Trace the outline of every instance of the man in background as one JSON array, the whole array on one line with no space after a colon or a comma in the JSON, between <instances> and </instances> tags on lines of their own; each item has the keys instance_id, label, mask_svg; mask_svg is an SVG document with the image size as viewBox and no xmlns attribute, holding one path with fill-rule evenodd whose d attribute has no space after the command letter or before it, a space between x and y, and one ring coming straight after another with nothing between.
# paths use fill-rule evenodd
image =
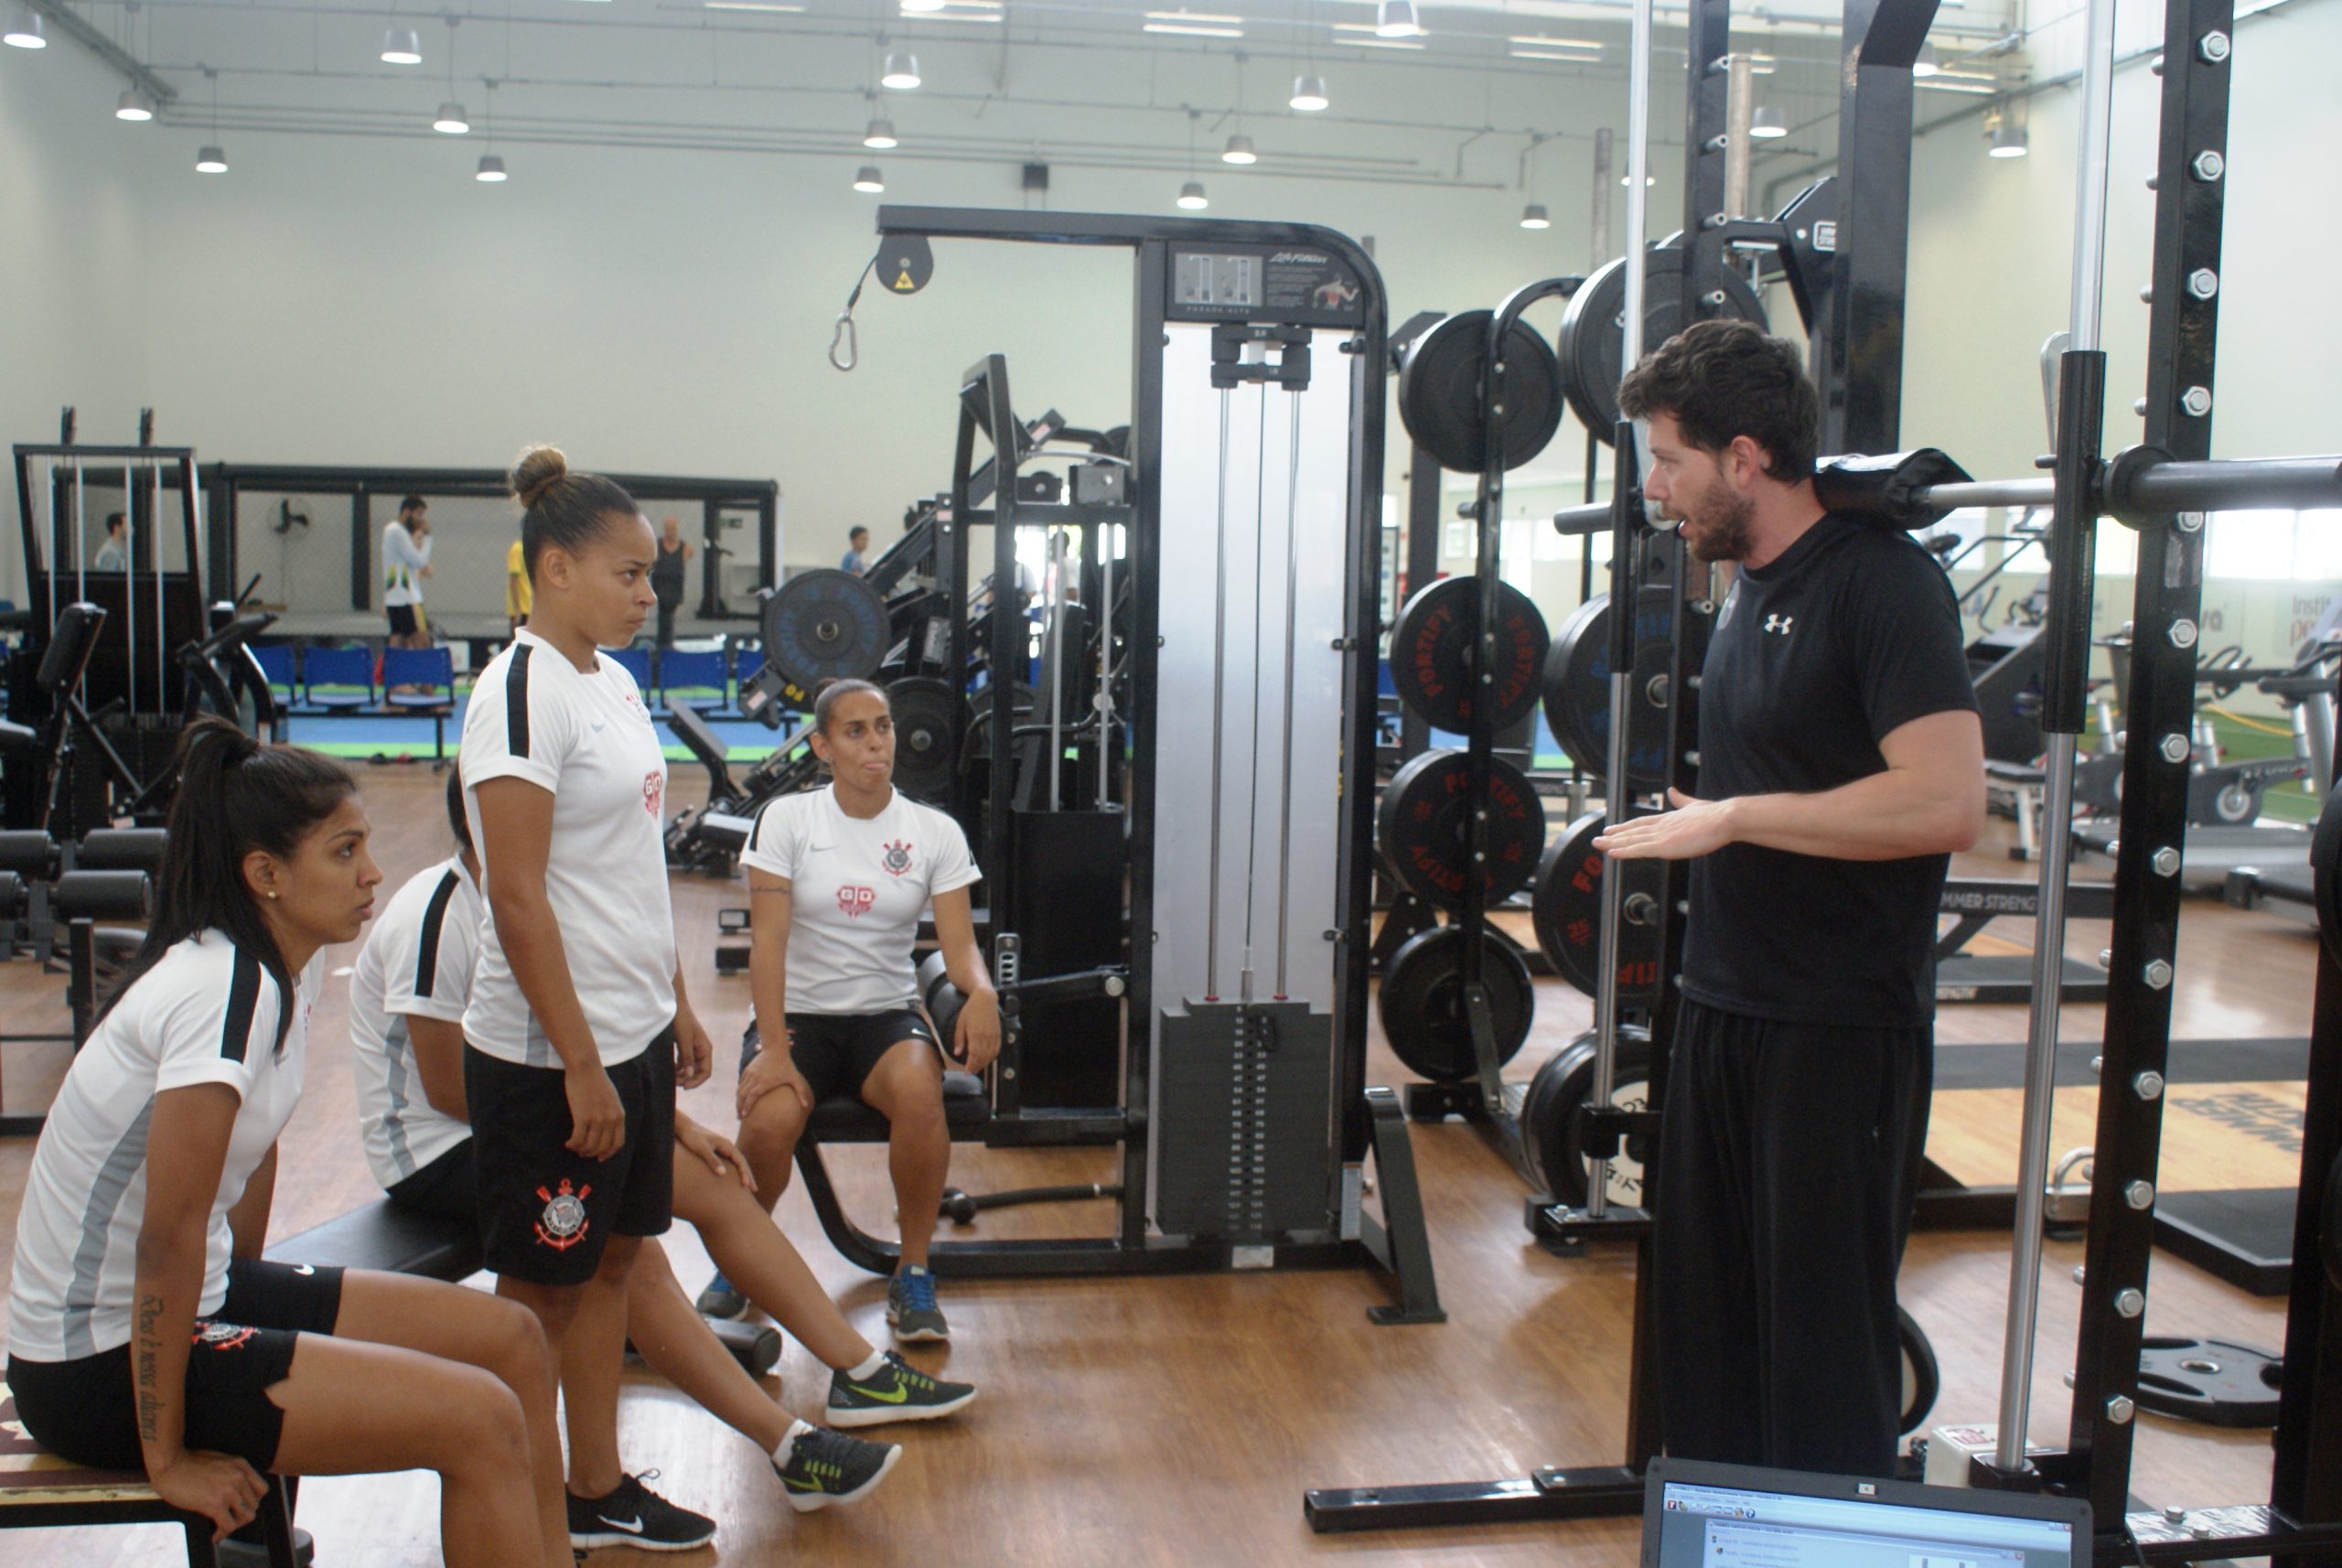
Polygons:
<instances>
[{"instance_id":1,"label":"man in background","mask_svg":"<svg viewBox=\"0 0 2342 1568\"><path fill-rule=\"evenodd\" d=\"M867 569L866 551L870 542L870 532L867 527L856 524L850 532L848 551L841 561L840 569L856 575L862 575Z\"/></svg>"}]
</instances>

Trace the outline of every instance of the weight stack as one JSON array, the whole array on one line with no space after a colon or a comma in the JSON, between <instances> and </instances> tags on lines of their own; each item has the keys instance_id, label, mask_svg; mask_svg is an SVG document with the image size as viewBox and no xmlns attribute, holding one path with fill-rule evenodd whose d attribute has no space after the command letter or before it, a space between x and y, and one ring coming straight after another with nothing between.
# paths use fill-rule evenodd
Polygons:
<instances>
[{"instance_id":1,"label":"weight stack","mask_svg":"<svg viewBox=\"0 0 2342 1568\"><path fill-rule=\"evenodd\" d=\"M1191 1002L1163 1013L1159 1125L1166 1131L1160 1144L1155 1221L1166 1235L1223 1239L1234 1244L1267 1244L1294 1232L1326 1230L1335 1153L1327 1138L1333 1041L1332 1017L1298 1002L1253 1004Z\"/></svg>"}]
</instances>

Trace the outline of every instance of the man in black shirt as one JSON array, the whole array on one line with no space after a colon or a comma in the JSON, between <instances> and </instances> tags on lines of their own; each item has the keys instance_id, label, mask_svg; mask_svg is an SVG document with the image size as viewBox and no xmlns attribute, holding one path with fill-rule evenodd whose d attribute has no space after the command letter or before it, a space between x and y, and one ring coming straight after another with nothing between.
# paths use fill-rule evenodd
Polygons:
<instances>
[{"instance_id":1,"label":"man in black shirt","mask_svg":"<svg viewBox=\"0 0 2342 1568\"><path fill-rule=\"evenodd\" d=\"M1893 1465L1901 1399L1894 1283L1908 1226L1931 1081L1932 946L1948 854L1973 843L1984 819L1982 736L1953 591L1939 564L1904 533L1823 509L1811 484L1818 403L1792 346L1741 321L1695 324L1642 360L1621 387L1622 408L1649 424L1651 466L1644 491L1703 562L1736 564L1703 667L1699 698L1700 798L1671 792L1671 811L1616 826L1597 843L1613 856L1692 859L1678 1027L1660 1141L1656 1276L1665 1444L1677 1455L1839 1473L1885 1474Z\"/></svg>"}]
</instances>

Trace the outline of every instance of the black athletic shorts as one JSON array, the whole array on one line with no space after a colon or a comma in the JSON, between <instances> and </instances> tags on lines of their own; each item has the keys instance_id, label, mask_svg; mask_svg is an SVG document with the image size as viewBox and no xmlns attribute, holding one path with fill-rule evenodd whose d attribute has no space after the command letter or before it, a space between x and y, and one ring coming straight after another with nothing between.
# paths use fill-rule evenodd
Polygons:
<instances>
[{"instance_id":1,"label":"black athletic shorts","mask_svg":"<svg viewBox=\"0 0 2342 1568\"><path fill-rule=\"evenodd\" d=\"M529 1067L490 1057L467 1044L464 1054L465 1082L472 1128L478 1220L488 1270L541 1285L580 1285L595 1273L608 1233L647 1238L665 1232L671 1222L673 1124L675 1105L674 1031L671 1026L633 1058L607 1069L626 1113L625 1134L619 1149L607 1159L593 1160L564 1148L572 1128L563 1069Z\"/></svg>"},{"instance_id":2,"label":"black athletic shorts","mask_svg":"<svg viewBox=\"0 0 2342 1568\"><path fill-rule=\"evenodd\" d=\"M386 1189L386 1196L398 1206L468 1225L476 1225L479 1211L473 1138L467 1137L433 1161Z\"/></svg>"},{"instance_id":3,"label":"black athletic shorts","mask_svg":"<svg viewBox=\"0 0 2342 1568\"><path fill-rule=\"evenodd\" d=\"M341 1269L236 1258L230 1263L228 1291L218 1314L196 1320L186 1375L184 1446L240 1456L262 1473L273 1468L285 1414L264 1391L288 1376L299 1333L330 1335L338 1319L344 1275ZM45 1450L81 1466L143 1471L144 1457L138 1434L130 1344L88 1357L53 1364L10 1357L7 1380L26 1430Z\"/></svg>"},{"instance_id":4,"label":"black athletic shorts","mask_svg":"<svg viewBox=\"0 0 2342 1568\"><path fill-rule=\"evenodd\" d=\"M811 1089L816 1103L836 1095L857 1096L871 1072L892 1047L907 1039L920 1039L941 1051L929 1021L917 1009L904 1008L861 1015L818 1015L790 1012L785 1015L793 1061ZM741 1065L743 1071L760 1052L760 1036L753 1026L743 1040Z\"/></svg>"},{"instance_id":5,"label":"black athletic shorts","mask_svg":"<svg viewBox=\"0 0 2342 1568\"><path fill-rule=\"evenodd\" d=\"M414 607L409 604L385 607L391 635L403 637L414 635L418 628Z\"/></svg>"}]
</instances>

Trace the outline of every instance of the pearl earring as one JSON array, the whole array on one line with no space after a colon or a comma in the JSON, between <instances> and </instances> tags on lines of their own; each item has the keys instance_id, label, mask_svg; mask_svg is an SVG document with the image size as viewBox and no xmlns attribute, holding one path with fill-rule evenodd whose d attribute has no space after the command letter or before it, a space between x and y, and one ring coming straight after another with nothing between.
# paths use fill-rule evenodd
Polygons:
<instances>
[{"instance_id":1,"label":"pearl earring","mask_svg":"<svg viewBox=\"0 0 2342 1568\"><path fill-rule=\"evenodd\" d=\"M268 891L267 896L270 899L274 900L278 898L279 895L276 890L272 889Z\"/></svg>"}]
</instances>

